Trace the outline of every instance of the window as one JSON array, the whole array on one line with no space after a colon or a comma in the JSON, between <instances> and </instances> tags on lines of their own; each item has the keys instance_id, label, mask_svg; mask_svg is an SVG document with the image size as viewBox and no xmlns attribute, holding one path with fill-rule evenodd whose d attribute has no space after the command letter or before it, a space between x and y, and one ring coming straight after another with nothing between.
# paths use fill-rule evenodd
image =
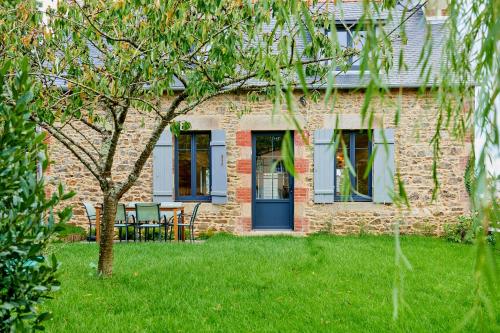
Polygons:
<instances>
[{"instance_id":1,"label":"window","mask_svg":"<svg viewBox=\"0 0 500 333\"><path fill-rule=\"evenodd\" d=\"M369 161L371 153L371 143L369 139L367 131L350 131L341 133L342 140L345 144L345 151L343 144L339 143L335 157L335 201L371 201L372 194L371 177L371 170L367 177L364 177ZM347 157L354 171L354 175L350 170L349 166L347 163ZM350 194L345 196L345 189L350 188Z\"/></svg>"},{"instance_id":2,"label":"window","mask_svg":"<svg viewBox=\"0 0 500 333\"><path fill-rule=\"evenodd\" d=\"M365 43L366 37L366 31L361 30L357 31L357 27L354 25L347 26L341 25L336 27L337 33L337 37L339 44L341 50L352 49L356 50L361 51ZM349 70L359 70L360 64L361 63L360 59L361 55L359 53L355 55L349 56L346 60L347 65L353 63ZM329 36L330 30L326 30L325 34ZM342 69L339 66L338 70Z\"/></svg>"},{"instance_id":3,"label":"window","mask_svg":"<svg viewBox=\"0 0 500 333\"><path fill-rule=\"evenodd\" d=\"M175 191L177 200L193 200L206 201L210 200L210 185L211 181L210 164L210 133L206 132L182 132L178 137L175 144Z\"/></svg>"}]
</instances>

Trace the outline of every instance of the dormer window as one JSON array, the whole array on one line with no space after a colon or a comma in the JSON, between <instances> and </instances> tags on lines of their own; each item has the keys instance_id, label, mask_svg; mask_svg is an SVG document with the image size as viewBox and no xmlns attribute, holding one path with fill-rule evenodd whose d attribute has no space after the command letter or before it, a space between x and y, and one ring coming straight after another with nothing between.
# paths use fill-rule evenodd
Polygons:
<instances>
[{"instance_id":1,"label":"dormer window","mask_svg":"<svg viewBox=\"0 0 500 333\"><path fill-rule=\"evenodd\" d=\"M349 65L349 70L359 70L360 65L361 61L361 51L365 43L366 39L366 31L359 29L359 31L355 25L346 26L344 25L336 25L337 34L337 38L341 50L352 50L359 51L351 55L345 59L345 63ZM329 36L330 31L326 29L325 34ZM339 67L336 69L340 70L343 68Z\"/></svg>"}]
</instances>

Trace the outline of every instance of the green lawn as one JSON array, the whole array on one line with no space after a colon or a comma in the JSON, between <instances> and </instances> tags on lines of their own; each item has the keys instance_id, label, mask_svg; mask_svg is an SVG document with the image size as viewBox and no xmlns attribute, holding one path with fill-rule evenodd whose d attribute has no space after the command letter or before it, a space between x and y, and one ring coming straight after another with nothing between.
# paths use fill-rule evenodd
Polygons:
<instances>
[{"instance_id":1,"label":"green lawn","mask_svg":"<svg viewBox=\"0 0 500 333\"><path fill-rule=\"evenodd\" d=\"M387 331L420 332L446 332L455 328L470 308L473 300L471 295L474 247L449 243L440 239L413 237L402 237L402 247L413 266L413 271L405 274L404 285L404 297L407 304L397 322L392 321L392 290L395 271L394 260L394 239L390 237L342 237L314 236L306 238L280 237L261 237L239 238L227 236L217 236L202 244L128 243L116 244L114 275L112 279L99 279L94 276L97 248L95 244L63 244L55 250L61 262L61 290L45 306L54 312L54 319L47 324L47 332L198 332L202 331L225 332L374 332ZM497 264L500 263L499 252L495 251ZM495 320L500 323L500 313Z\"/></svg>"}]
</instances>

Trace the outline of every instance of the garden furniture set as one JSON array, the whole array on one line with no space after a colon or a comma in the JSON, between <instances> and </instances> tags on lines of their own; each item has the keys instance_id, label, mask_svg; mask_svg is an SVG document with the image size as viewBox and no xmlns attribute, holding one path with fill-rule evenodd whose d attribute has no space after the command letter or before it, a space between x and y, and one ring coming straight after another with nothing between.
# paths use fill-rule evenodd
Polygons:
<instances>
[{"instance_id":1,"label":"garden furniture set","mask_svg":"<svg viewBox=\"0 0 500 333\"><path fill-rule=\"evenodd\" d=\"M189 230L189 238L192 243L194 240L194 225L199 207L201 203L197 203L193 209L192 214L188 215L184 213L184 204L177 202L155 203L147 203L137 202L125 204L123 203L118 203L114 226L118 230L120 242L123 238L123 233L127 242L131 237L134 241L143 239L146 241L150 239L154 240L162 238L162 231L164 240L185 240L185 229ZM102 210L102 204L95 205L89 202L83 202L89 223L89 233L88 240L100 241ZM95 236L92 236L92 230L95 230ZM132 236L128 235L132 231ZM190 222L186 223L187 218Z\"/></svg>"}]
</instances>

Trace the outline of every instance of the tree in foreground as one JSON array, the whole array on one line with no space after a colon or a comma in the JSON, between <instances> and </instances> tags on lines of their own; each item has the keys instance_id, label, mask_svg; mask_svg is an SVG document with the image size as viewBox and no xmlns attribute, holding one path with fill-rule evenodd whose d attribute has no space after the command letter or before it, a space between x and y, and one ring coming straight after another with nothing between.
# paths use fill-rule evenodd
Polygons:
<instances>
[{"instance_id":1,"label":"tree in foreground","mask_svg":"<svg viewBox=\"0 0 500 333\"><path fill-rule=\"evenodd\" d=\"M66 147L96 179L102 191L103 212L98 270L101 275L112 275L114 229L113 225L118 201L136 182L162 132L168 125L175 134L188 124L179 124L175 119L214 97L242 89L258 89L276 100L275 106L281 109L285 87L297 85L305 77L296 75L295 69L332 60L342 66L353 50L343 50L331 43L322 31L313 32L312 38L317 40L298 55L295 41L306 33L303 21L294 20L294 15L309 8L298 1L269 0L253 2L218 1L91 1L62 1L56 10L47 12L48 27L30 21L36 10L25 2L18 4L16 14L20 19L12 23L12 30L25 31L24 35L12 36L4 54L14 56L20 52L30 57L34 75L40 82L37 97L40 109L32 115L32 119ZM144 146L123 178L118 177L116 170L120 144L132 111L154 116L155 121ZM311 83L326 79L319 71Z\"/></svg>"},{"instance_id":2,"label":"tree in foreground","mask_svg":"<svg viewBox=\"0 0 500 333\"><path fill-rule=\"evenodd\" d=\"M44 182L37 172L47 167L47 162L44 158L45 154L44 134L36 132L35 124L30 120L33 104L32 80L29 76L26 60L20 69L8 63L0 66L0 328L0 332L19 331L30 331L36 329L43 329L43 321L49 318L49 313L40 311L38 307L44 298L48 298L50 293L58 288L59 283L55 275L59 265L53 255L50 259L44 257L47 246L55 230L54 221L65 222L71 217L71 209L67 208L58 213L56 218L52 212L55 206L71 195L63 193L62 188L48 199L46 196Z\"/></svg>"}]
</instances>

